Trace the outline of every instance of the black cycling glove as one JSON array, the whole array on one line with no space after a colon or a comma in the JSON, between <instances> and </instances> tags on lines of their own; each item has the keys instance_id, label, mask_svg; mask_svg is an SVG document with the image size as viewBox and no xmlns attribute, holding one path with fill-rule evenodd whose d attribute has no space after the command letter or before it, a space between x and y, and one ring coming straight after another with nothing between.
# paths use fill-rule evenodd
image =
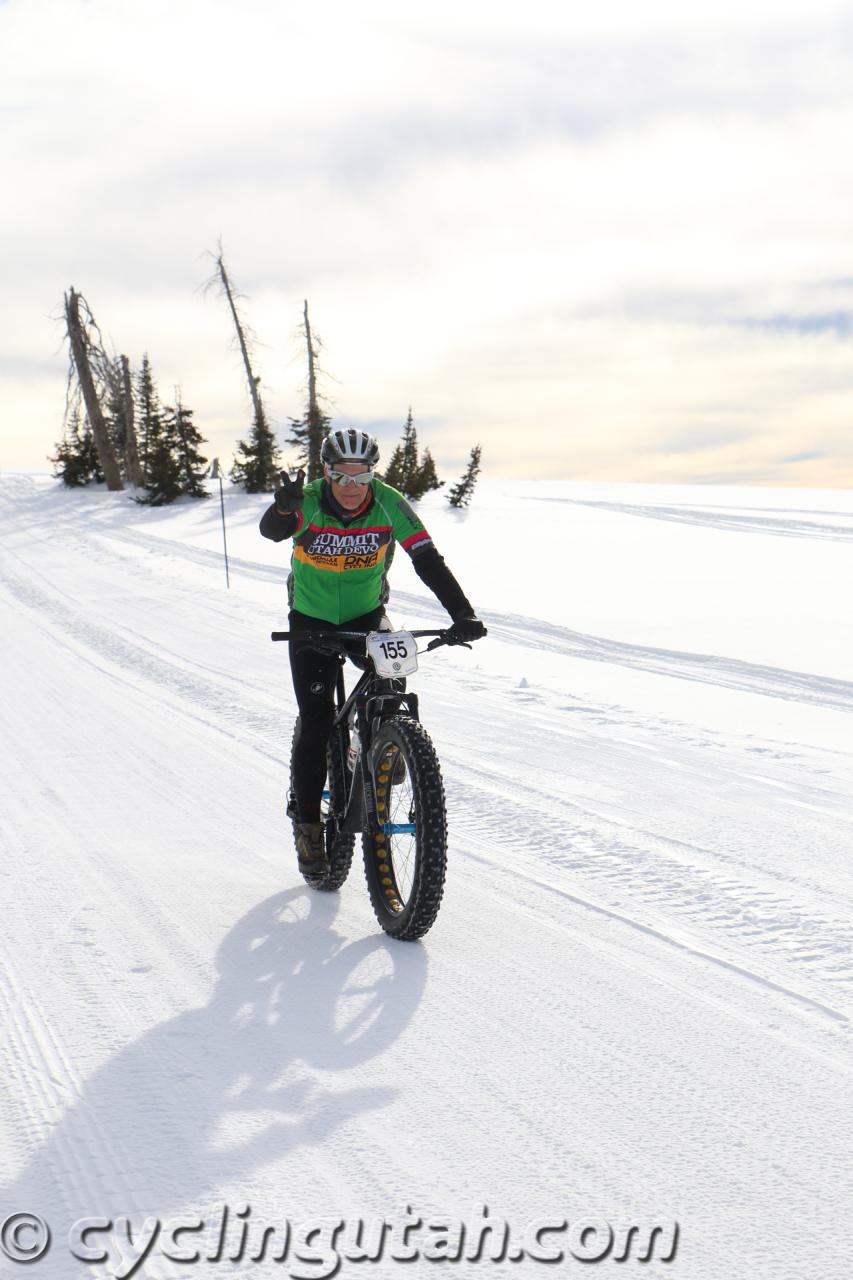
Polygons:
<instances>
[{"instance_id":1,"label":"black cycling glove","mask_svg":"<svg viewBox=\"0 0 853 1280\"><path fill-rule=\"evenodd\" d=\"M468 643L487 636L487 630L482 621L469 610L465 610L456 615L449 633L455 642L462 643Z\"/></svg>"},{"instance_id":2,"label":"black cycling glove","mask_svg":"<svg viewBox=\"0 0 853 1280\"><path fill-rule=\"evenodd\" d=\"M279 473L280 487L274 492L274 501L277 512L281 515L293 514L301 507L304 497L304 487L305 471L300 468L295 479L291 479L287 472L283 471Z\"/></svg>"}]
</instances>

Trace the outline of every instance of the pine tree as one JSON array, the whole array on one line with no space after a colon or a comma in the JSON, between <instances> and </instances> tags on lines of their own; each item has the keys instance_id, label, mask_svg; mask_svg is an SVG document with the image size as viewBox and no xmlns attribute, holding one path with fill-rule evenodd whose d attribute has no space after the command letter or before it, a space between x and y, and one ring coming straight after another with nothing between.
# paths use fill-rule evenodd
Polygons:
<instances>
[{"instance_id":1,"label":"pine tree","mask_svg":"<svg viewBox=\"0 0 853 1280\"><path fill-rule=\"evenodd\" d=\"M143 356L141 367L137 379L137 398L138 416L142 455L141 461L144 483L148 485L151 472L152 458L163 430L162 412L159 397L154 383L149 356L146 352Z\"/></svg>"},{"instance_id":2,"label":"pine tree","mask_svg":"<svg viewBox=\"0 0 853 1280\"><path fill-rule=\"evenodd\" d=\"M401 441L394 449L383 476L385 482L399 490L410 500L417 501L428 491L438 489L444 483L438 480L434 460L428 447L424 450L423 459L419 458L417 433L413 420L413 413L410 405Z\"/></svg>"},{"instance_id":3,"label":"pine tree","mask_svg":"<svg viewBox=\"0 0 853 1280\"><path fill-rule=\"evenodd\" d=\"M148 475L146 482L146 497L136 499L140 504L157 506L169 504L182 494L180 465L175 450L175 439L172 428L164 426L150 448Z\"/></svg>"},{"instance_id":4,"label":"pine tree","mask_svg":"<svg viewBox=\"0 0 853 1280\"><path fill-rule=\"evenodd\" d=\"M384 474L385 482L396 488L409 499L416 500L426 492L429 487L437 487L429 482L429 477L422 478L422 465L419 460L417 433L413 420L413 413L410 405L401 441L395 448ZM431 470L434 477L434 465L430 457Z\"/></svg>"},{"instance_id":5,"label":"pine tree","mask_svg":"<svg viewBox=\"0 0 853 1280\"><path fill-rule=\"evenodd\" d=\"M142 440L142 462L146 495L136 500L143 505L164 505L173 501L181 494L181 471L178 454L174 417L163 411L153 377L150 360L146 352L143 358L137 381L138 415Z\"/></svg>"},{"instance_id":6,"label":"pine tree","mask_svg":"<svg viewBox=\"0 0 853 1280\"><path fill-rule=\"evenodd\" d=\"M247 493L271 492L278 486L278 474L281 468L280 453L273 433L267 424L262 404L256 411L255 419L247 442L239 441L236 448L236 458L230 473L232 481L241 485Z\"/></svg>"},{"instance_id":7,"label":"pine tree","mask_svg":"<svg viewBox=\"0 0 853 1280\"><path fill-rule=\"evenodd\" d=\"M413 490L417 487L417 479L419 467L417 433L413 421L412 409L410 405L403 433L401 448L401 483L399 487L406 497L415 497Z\"/></svg>"},{"instance_id":8,"label":"pine tree","mask_svg":"<svg viewBox=\"0 0 853 1280\"><path fill-rule=\"evenodd\" d=\"M422 462L417 472L416 485L417 492L412 495L416 500L430 491L439 489L445 482L438 480L434 460L428 446L424 451Z\"/></svg>"},{"instance_id":9,"label":"pine tree","mask_svg":"<svg viewBox=\"0 0 853 1280\"><path fill-rule=\"evenodd\" d=\"M174 408L170 407L165 410L164 423L167 435L171 437L177 459L181 494L204 499L209 496L203 482L207 469L207 459L199 452L199 447L206 442L193 423L193 411L185 407L181 401L180 392L176 387L176 402Z\"/></svg>"},{"instance_id":10,"label":"pine tree","mask_svg":"<svg viewBox=\"0 0 853 1280\"><path fill-rule=\"evenodd\" d=\"M463 476L451 489L447 495L449 504L456 508L463 508L467 506L471 499L476 481L480 471L481 445L477 445L472 448L467 467Z\"/></svg>"},{"instance_id":11,"label":"pine tree","mask_svg":"<svg viewBox=\"0 0 853 1280\"><path fill-rule=\"evenodd\" d=\"M383 478L386 483L397 489L401 489L402 475L402 463L403 453L401 445L396 445L393 451L387 467L385 469Z\"/></svg>"},{"instance_id":12,"label":"pine tree","mask_svg":"<svg viewBox=\"0 0 853 1280\"><path fill-rule=\"evenodd\" d=\"M309 406L303 419L289 418L290 430L287 442L297 450L297 465L305 469L308 482L320 476L323 470L321 455L322 444L329 430L331 419L315 406L313 410Z\"/></svg>"},{"instance_id":13,"label":"pine tree","mask_svg":"<svg viewBox=\"0 0 853 1280\"><path fill-rule=\"evenodd\" d=\"M105 476L101 466L100 458L92 428L86 420L80 446L80 457L83 473L87 475L86 484L90 480L95 483L105 483Z\"/></svg>"},{"instance_id":14,"label":"pine tree","mask_svg":"<svg viewBox=\"0 0 853 1280\"><path fill-rule=\"evenodd\" d=\"M56 447L56 453L48 459L55 464L54 477L61 478L66 487L81 487L93 482L100 483L104 480L92 431L87 421L82 436L80 430L80 406L75 406L70 415L63 439Z\"/></svg>"}]
</instances>

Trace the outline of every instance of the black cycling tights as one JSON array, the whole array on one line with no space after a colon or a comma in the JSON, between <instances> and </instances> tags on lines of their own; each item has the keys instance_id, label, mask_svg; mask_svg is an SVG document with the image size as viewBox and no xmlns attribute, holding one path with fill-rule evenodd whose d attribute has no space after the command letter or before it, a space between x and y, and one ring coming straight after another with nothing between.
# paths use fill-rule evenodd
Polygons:
<instances>
[{"instance_id":1,"label":"black cycling tights","mask_svg":"<svg viewBox=\"0 0 853 1280\"><path fill-rule=\"evenodd\" d=\"M316 822L320 820L320 806L326 774L326 745L334 718L334 693L339 663L337 655L319 652L307 642L296 639L289 644L292 679L299 710L293 758L293 784L300 822ZM385 611L380 608L340 624L331 624L291 609L289 616L289 628L291 632L318 630L377 630Z\"/></svg>"}]
</instances>

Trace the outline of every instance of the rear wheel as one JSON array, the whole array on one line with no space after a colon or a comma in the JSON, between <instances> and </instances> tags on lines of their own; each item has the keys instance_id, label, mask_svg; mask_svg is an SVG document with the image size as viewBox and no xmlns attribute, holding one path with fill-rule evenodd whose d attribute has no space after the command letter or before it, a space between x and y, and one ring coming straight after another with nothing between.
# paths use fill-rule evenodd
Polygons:
<instances>
[{"instance_id":1,"label":"rear wheel","mask_svg":"<svg viewBox=\"0 0 853 1280\"><path fill-rule=\"evenodd\" d=\"M397 714L382 723L374 740L372 756L379 832L363 831L363 843L366 879L376 916L386 933L403 941L422 937L435 921L442 897L445 877L447 828L444 791L438 758L430 739L423 727L409 716Z\"/></svg>"},{"instance_id":2,"label":"rear wheel","mask_svg":"<svg viewBox=\"0 0 853 1280\"><path fill-rule=\"evenodd\" d=\"M327 748L327 790L321 803L321 819L324 825L325 846L330 868L327 873L320 875L302 874L305 881L313 888L325 891L335 891L343 885L349 873L354 852L355 834L340 832L337 822L342 821L351 777L347 765L349 738L347 728L342 725L332 731ZM291 786L288 810L293 822L295 845L298 820L293 799L293 771L291 762ZM295 747L300 722L297 718L293 742Z\"/></svg>"}]
</instances>

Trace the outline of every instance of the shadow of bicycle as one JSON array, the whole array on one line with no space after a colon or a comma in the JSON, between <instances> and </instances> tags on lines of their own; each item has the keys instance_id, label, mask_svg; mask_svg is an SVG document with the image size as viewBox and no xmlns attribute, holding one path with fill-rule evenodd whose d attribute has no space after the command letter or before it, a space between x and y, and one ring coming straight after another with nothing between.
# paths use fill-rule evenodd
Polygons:
<instances>
[{"instance_id":1,"label":"shadow of bicycle","mask_svg":"<svg viewBox=\"0 0 853 1280\"><path fill-rule=\"evenodd\" d=\"M349 943L333 928L339 895L319 895L302 887L278 894L255 907L229 931L216 953L218 977L209 1002L161 1023L118 1052L86 1080L76 1100L60 1116L46 1140L35 1147L17 1180L0 1186L0 1203L40 1213L64 1231L79 1216L152 1215L166 1217L265 1185L264 1166L274 1166L277 1190L300 1185L312 1158L305 1150L324 1146L341 1126L391 1103L399 1090L373 1064L366 1084L348 1082L363 1064L381 1055L405 1029L422 998L428 960L423 947L393 943L380 934ZM28 1078L34 1130L42 1122L43 1081ZM39 1266L39 1276L46 1280L48 1266L61 1262L57 1247Z\"/></svg>"}]
</instances>

